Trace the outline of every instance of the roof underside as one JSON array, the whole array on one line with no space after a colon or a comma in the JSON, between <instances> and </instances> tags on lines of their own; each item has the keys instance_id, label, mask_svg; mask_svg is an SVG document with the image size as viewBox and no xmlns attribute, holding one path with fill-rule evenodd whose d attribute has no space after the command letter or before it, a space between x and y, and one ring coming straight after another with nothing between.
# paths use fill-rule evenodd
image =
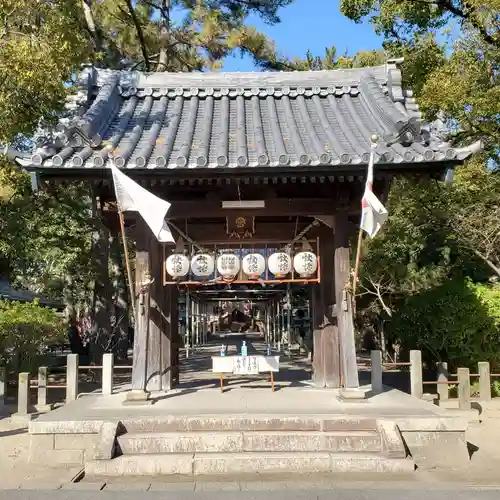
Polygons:
<instances>
[{"instance_id":1,"label":"roof underside","mask_svg":"<svg viewBox=\"0 0 500 500\"><path fill-rule=\"evenodd\" d=\"M471 154L466 148L455 149L422 126L420 112L411 92L401 90L401 73L395 62L383 66L351 70L281 73L146 74L89 69L86 74L86 89L71 98L76 117L60 121L61 131L51 143L38 148L23 166L41 171L53 168L86 169L101 169L108 166L111 154L120 168L156 169L259 167L297 167L365 164L369 161L371 135L375 133L381 138L376 153L376 162L400 164L425 162L460 161Z\"/></svg>"}]
</instances>

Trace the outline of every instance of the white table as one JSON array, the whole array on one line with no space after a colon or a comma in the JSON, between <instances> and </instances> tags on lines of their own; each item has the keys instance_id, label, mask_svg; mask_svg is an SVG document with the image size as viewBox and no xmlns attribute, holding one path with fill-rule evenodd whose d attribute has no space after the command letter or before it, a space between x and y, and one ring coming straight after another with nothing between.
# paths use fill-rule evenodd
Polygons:
<instances>
[{"instance_id":1,"label":"white table","mask_svg":"<svg viewBox=\"0 0 500 500\"><path fill-rule=\"evenodd\" d=\"M258 374L269 371L272 391L274 392L274 372L279 372L279 355L274 356L254 355L245 356L233 355L227 356L212 356L212 372L220 374L220 380L221 392L224 392L224 373L230 373L240 375Z\"/></svg>"}]
</instances>

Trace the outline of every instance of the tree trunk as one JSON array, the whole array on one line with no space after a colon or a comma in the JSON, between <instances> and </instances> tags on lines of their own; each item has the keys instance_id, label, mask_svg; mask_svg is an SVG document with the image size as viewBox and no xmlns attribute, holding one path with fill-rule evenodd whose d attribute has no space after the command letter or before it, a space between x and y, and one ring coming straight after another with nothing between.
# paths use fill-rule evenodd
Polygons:
<instances>
[{"instance_id":1,"label":"tree trunk","mask_svg":"<svg viewBox=\"0 0 500 500\"><path fill-rule=\"evenodd\" d=\"M129 305L126 279L122 254L121 239L117 236L113 236L111 240L111 272L113 289L114 315L115 317L113 341L113 349L116 355L120 359L126 359L128 348L129 316L128 305Z\"/></svg>"},{"instance_id":2,"label":"tree trunk","mask_svg":"<svg viewBox=\"0 0 500 500\"><path fill-rule=\"evenodd\" d=\"M160 49L157 70L158 72L167 71L168 67L169 58L170 28L170 18L171 0L161 0L160 19L158 30L159 30L159 37Z\"/></svg>"},{"instance_id":3,"label":"tree trunk","mask_svg":"<svg viewBox=\"0 0 500 500\"><path fill-rule=\"evenodd\" d=\"M96 52L103 52L102 37L100 32L96 25L93 12L92 11L92 0L82 0L82 7L84 15L88 30L92 37L94 44L94 48Z\"/></svg>"},{"instance_id":4,"label":"tree trunk","mask_svg":"<svg viewBox=\"0 0 500 500\"><path fill-rule=\"evenodd\" d=\"M110 350L112 346L112 340L110 316L111 306L111 289L109 277L109 231L102 221L100 212L97 208L97 202L93 202L93 218L94 224L93 247L94 286L91 316L91 333L89 341L89 354L93 363L100 364L103 353Z\"/></svg>"}]
</instances>

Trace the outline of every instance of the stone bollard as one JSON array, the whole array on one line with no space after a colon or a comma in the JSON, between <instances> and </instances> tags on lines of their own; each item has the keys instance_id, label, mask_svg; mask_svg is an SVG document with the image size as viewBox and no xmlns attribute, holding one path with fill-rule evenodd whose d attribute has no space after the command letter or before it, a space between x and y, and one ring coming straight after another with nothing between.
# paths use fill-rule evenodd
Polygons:
<instances>
[{"instance_id":1,"label":"stone bollard","mask_svg":"<svg viewBox=\"0 0 500 500\"><path fill-rule=\"evenodd\" d=\"M383 392L383 377L382 356L382 352L379 350L371 350L371 380L372 390L374 394L379 394Z\"/></svg>"},{"instance_id":2,"label":"stone bollard","mask_svg":"<svg viewBox=\"0 0 500 500\"><path fill-rule=\"evenodd\" d=\"M410 381L411 395L412 395L420 399L423 395L423 380L422 365L421 350L410 350Z\"/></svg>"},{"instance_id":3,"label":"stone bollard","mask_svg":"<svg viewBox=\"0 0 500 500\"><path fill-rule=\"evenodd\" d=\"M458 368L457 372L458 384L458 394L459 410L471 410L471 399L470 392L471 394L470 381L470 372L468 368Z\"/></svg>"},{"instance_id":4,"label":"stone bollard","mask_svg":"<svg viewBox=\"0 0 500 500\"><path fill-rule=\"evenodd\" d=\"M30 390L30 373L20 373L18 377L18 408L16 413L11 416L12 420L14 421L18 420L22 421L26 420L30 420L32 416L29 412Z\"/></svg>"},{"instance_id":5,"label":"stone bollard","mask_svg":"<svg viewBox=\"0 0 500 500\"><path fill-rule=\"evenodd\" d=\"M449 399L449 387L447 383L449 378L447 362L437 362L437 392L439 396L439 401L444 401Z\"/></svg>"},{"instance_id":6,"label":"stone bollard","mask_svg":"<svg viewBox=\"0 0 500 500\"><path fill-rule=\"evenodd\" d=\"M102 364L103 364L102 373L102 395L111 395L113 392L113 381L114 361L114 357L112 353L107 353L103 355L103 359Z\"/></svg>"},{"instance_id":7,"label":"stone bollard","mask_svg":"<svg viewBox=\"0 0 500 500\"><path fill-rule=\"evenodd\" d=\"M489 362L479 362L478 365L479 382L480 392L480 401L491 401L491 385L490 366Z\"/></svg>"},{"instance_id":8,"label":"stone bollard","mask_svg":"<svg viewBox=\"0 0 500 500\"><path fill-rule=\"evenodd\" d=\"M6 368L4 367L0 367L0 410L5 404L5 399L6 395L5 394L7 385L6 376Z\"/></svg>"},{"instance_id":9,"label":"stone bollard","mask_svg":"<svg viewBox=\"0 0 500 500\"><path fill-rule=\"evenodd\" d=\"M47 409L47 391L48 371L47 367L42 366L38 368L38 377L37 400L37 410L40 411Z\"/></svg>"},{"instance_id":10,"label":"stone bollard","mask_svg":"<svg viewBox=\"0 0 500 500\"><path fill-rule=\"evenodd\" d=\"M78 354L67 354L66 380L66 403L76 400L78 395L78 381L79 377L78 368Z\"/></svg>"}]
</instances>

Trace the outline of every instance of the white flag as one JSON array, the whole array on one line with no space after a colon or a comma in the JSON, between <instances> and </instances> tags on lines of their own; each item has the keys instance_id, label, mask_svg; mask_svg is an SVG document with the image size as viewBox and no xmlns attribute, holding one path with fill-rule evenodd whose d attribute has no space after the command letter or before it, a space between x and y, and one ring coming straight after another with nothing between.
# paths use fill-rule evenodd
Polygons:
<instances>
[{"instance_id":1,"label":"white flag","mask_svg":"<svg viewBox=\"0 0 500 500\"><path fill-rule=\"evenodd\" d=\"M388 217L388 212L373 192L373 168L376 143L372 143L365 190L362 200L362 214L360 227L372 238L376 235Z\"/></svg>"},{"instance_id":2,"label":"white flag","mask_svg":"<svg viewBox=\"0 0 500 500\"><path fill-rule=\"evenodd\" d=\"M170 203L157 197L134 181L122 172L112 163L111 168L118 208L119 212L132 211L138 212L143 218L152 231L160 243L175 242L175 241L165 220L166 215L171 205Z\"/></svg>"}]
</instances>

